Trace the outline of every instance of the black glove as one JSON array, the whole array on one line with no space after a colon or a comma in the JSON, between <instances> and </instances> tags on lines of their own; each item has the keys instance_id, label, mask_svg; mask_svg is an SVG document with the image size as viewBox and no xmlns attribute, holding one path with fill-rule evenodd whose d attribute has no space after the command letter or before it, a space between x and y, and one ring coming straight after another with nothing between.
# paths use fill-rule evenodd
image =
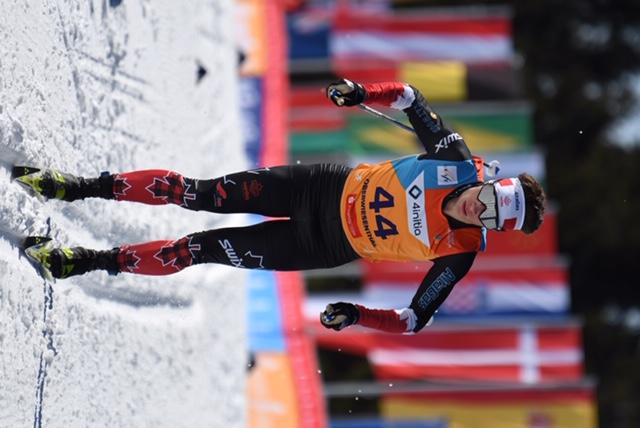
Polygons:
<instances>
[{"instance_id":1,"label":"black glove","mask_svg":"<svg viewBox=\"0 0 640 428\"><path fill-rule=\"evenodd\" d=\"M353 106L362 103L366 97L366 90L359 84L346 79L341 79L340 81L329 84L326 89L326 95L336 106Z\"/></svg>"},{"instance_id":2,"label":"black glove","mask_svg":"<svg viewBox=\"0 0 640 428\"><path fill-rule=\"evenodd\" d=\"M356 306L350 303L340 302L327 305L325 311L320 314L320 321L324 327L339 331L350 325L356 324L359 318L359 312Z\"/></svg>"}]
</instances>

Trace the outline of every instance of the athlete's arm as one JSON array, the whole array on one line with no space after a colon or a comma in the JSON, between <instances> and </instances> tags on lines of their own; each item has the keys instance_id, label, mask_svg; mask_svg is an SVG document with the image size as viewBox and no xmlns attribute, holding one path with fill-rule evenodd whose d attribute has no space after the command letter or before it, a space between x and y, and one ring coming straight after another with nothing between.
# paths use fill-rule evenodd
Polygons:
<instances>
[{"instance_id":1,"label":"athlete's arm","mask_svg":"<svg viewBox=\"0 0 640 428\"><path fill-rule=\"evenodd\" d=\"M425 277L413 298L409 309L413 311L416 316L416 322L411 331L416 332L422 329L434 315L436 311L448 296L456 283L466 275L473 264L476 254L474 251L469 253L455 254L434 259L434 264Z\"/></svg>"},{"instance_id":2,"label":"athlete's arm","mask_svg":"<svg viewBox=\"0 0 640 428\"><path fill-rule=\"evenodd\" d=\"M451 130L429 104L420 91L414 87L400 82L384 82L386 83L366 84L362 85L366 93L365 102L379 103L395 109L401 110L406 114L429 158L445 160L465 160L471 158L471 154L464 140L461 135Z\"/></svg>"},{"instance_id":3,"label":"athlete's arm","mask_svg":"<svg viewBox=\"0 0 640 428\"><path fill-rule=\"evenodd\" d=\"M356 324L366 327L392 333L404 333L417 332L426 326L432 318L438 308L444 301L458 281L466 275L474 261L476 253L472 252L446 256L434 259L434 264L424 278L409 307L395 310L375 309L367 308L361 305L341 302L328 305L326 310L321 315L321 323L326 327L336 330L340 330L350 325Z\"/></svg>"},{"instance_id":4,"label":"athlete's arm","mask_svg":"<svg viewBox=\"0 0 640 428\"><path fill-rule=\"evenodd\" d=\"M454 161L471 159L471 155L467 146L462 137L450 129L428 103L419 90L407 84L399 82L387 82L360 84L343 79L333 83L327 87L327 96L338 106L352 106L362 103L378 104L405 112L426 152L428 158Z\"/></svg>"}]
</instances>

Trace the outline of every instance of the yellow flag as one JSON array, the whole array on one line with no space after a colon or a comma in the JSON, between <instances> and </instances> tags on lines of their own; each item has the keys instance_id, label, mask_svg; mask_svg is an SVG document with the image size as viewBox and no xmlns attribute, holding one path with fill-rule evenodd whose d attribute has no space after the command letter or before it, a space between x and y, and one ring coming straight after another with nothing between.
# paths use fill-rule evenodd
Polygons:
<instances>
[{"instance_id":1,"label":"yellow flag","mask_svg":"<svg viewBox=\"0 0 640 428\"><path fill-rule=\"evenodd\" d=\"M430 102L455 101L467 100L467 68L464 63L457 61L434 61L432 62L407 62L402 64L400 68L400 80L409 83L419 89Z\"/></svg>"},{"instance_id":2,"label":"yellow flag","mask_svg":"<svg viewBox=\"0 0 640 428\"><path fill-rule=\"evenodd\" d=\"M511 402L470 402L464 399L436 400L416 400L396 398L383 399L382 412L386 419L396 420L417 419L421 418L446 420L449 428L536 428L540 427L549 428L596 428L596 414L593 403L584 399L547 401L531 400L515 400Z\"/></svg>"}]
</instances>

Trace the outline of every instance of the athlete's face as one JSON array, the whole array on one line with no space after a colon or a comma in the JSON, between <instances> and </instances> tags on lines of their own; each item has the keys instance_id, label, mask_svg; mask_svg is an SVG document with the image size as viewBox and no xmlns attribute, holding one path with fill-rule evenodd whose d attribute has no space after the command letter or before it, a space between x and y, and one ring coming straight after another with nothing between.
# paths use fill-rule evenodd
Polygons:
<instances>
[{"instance_id":1,"label":"athlete's face","mask_svg":"<svg viewBox=\"0 0 640 428\"><path fill-rule=\"evenodd\" d=\"M464 223L478 226L482 226L479 216L486 208L484 204L478 200L478 195L482 187L483 186L475 186L465 190L462 194L445 205L445 214L459 221Z\"/></svg>"}]
</instances>

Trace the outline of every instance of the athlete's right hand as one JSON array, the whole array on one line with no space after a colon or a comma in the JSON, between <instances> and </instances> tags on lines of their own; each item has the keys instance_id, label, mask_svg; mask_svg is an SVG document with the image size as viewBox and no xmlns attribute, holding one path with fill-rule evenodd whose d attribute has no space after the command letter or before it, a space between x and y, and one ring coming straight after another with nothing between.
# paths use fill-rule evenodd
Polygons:
<instances>
[{"instance_id":1,"label":"athlete's right hand","mask_svg":"<svg viewBox=\"0 0 640 428\"><path fill-rule=\"evenodd\" d=\"M366 90L359 84L346 79L341 79L340 81L334 82L328 85L326 89L326 95L334 104L340 107L345 106L353 106L362 103L366 96Z\"/></svg>"},{"instance_id":2,"label":"athlete's right hand","mask_svg":"<svg viewBox=\"0 0 640 428\"><path fill-rule=\"evenodd\" d=\"M356 324L359 318L359 312L356 306L350 303L341 302L337 302L332 304L328 304L325 310L320 315L321 324L326 328L339 331L350 325Z\"/></svg>"}]
</instances>

